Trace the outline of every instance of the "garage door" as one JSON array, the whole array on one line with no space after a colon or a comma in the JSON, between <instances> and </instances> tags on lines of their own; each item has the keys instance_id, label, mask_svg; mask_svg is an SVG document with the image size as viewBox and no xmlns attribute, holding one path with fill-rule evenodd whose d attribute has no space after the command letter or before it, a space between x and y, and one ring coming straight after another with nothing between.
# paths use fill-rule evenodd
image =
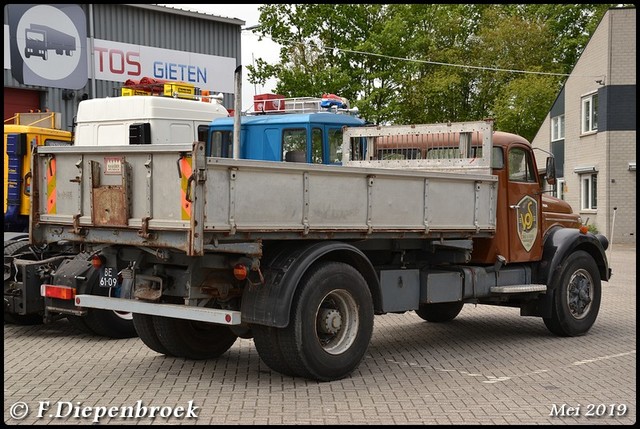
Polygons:
<instances>
[{"instance_id":1,"label":"garage door","mask_svg":"<svg viewBox=\"0 0 640 429\"><path fill-rule=\"evenodd\" d=\"M31 110L35 110L40 109L40 93L39 91L10 88L5 87L3 91L4 101L4 120L12 117L17 113L28 112Z\"/></svg>"}]
</instances>

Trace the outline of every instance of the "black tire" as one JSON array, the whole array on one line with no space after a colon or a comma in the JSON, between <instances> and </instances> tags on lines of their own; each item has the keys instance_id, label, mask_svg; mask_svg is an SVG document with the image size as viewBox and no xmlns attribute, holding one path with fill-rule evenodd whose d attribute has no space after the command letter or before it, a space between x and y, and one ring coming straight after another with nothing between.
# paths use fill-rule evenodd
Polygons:
<instances>
[{"instance_id":1,"label":"black tire","mask_svg":"<svg viewBox=\"0 0 640 429\"><path fill-rule=\"evenodd\" d=\"M92 335L95 334L87 325L86 322L85 317L81 316L67 315L66 317L71 325L77 330L83 333Z\"/></svg>"},{"instance_id":2,"label":"black tire","mask_svg":"<svg viewBox=\"0 0 640 429\"><path fill-rule=\"evenodd\" d=\"M261 360L272 370L287 376L295 376L296 374L288 365L282 353L279 342L279 332L282 329L261 325L253 325L252 330L254 334L253 338L256 349Z\"/></svg>"},{"instance_id":3,"label":"black tire","mask_svg":"<svg viewBox=\"0 0 640 429\"><path fill-rule=\"evenodd\" d=\"M441 323L450 321L457 317L464 305L464 302L461 301L457 302L450 302L426 304L421 304L419 308L415 312L419 317L426 321L434 323Z\"/></svg>"},{"instance_id":4,"label":"black tire","mask_svg":"<svg viewBox=\"0 0 640 429\"><path fill-rule=\"evenodd\" d=\"M4 256L12 256L25 251L30 247L29 241L25 240L21 240L17 241L14 240L4 241Z\"/></svg>"},{"instance_id":5,"label":"black tire","mask_svg":"<svg viewBox=\"0 0 640 429\"><path fill-rule=\"evenodd\" d=\"M156 333L153 321L153 316L145 314L133 313L133 323L136 331L139 337L147 347L161 354L168 355L172 355L161 343Z\"/></svg>"},{"instance_id":6,"label":"black tire","mask_svg":"<svg viewBox=\"0 0 640 429\"><path fill-rule=\"evenodd\" d=\"M119 339L130 338L136 337L137 333L134 326L131 313L124 313L108 310L89 308L85 317L84 315L86 325L92 332L100 336ZM91 294L99 296L109 296L111 288L100 287L96 280L91 287Z\"/></svg>"},{"instance_id":7,"label":"black tire","mask_svg":"<svg viewBox=\"0 0 640 429\"><path fill-rule=\"evenodd\" d=\"M598 268L593 258L587 253L583 251L576 251L568 256L562 264L559 275L552 281L553 289L552 314L550 318L543 318L546 327L553 333L559 336L571 337L585 334L594 324L598 314L601 301L601 281Z\"/></svg>"},{"instance_id":8,"label":"black tire","mask_svg":"<svg viewBox=\"0 0 640 429\"><path fill-rule=\"evenodd\" d=\"M157 316L153 316L153 324L160 343L173 356L197 360L216 358L223 354L234 344L238 337L226 326L216 324Z\"/></svg>"},{"instance_id":9,"label":"black tire","mask_svg":"<svg viewBox=\"0 0 640 429\"><path fill-rule=\"evenodd\" d=\"M373 330L374 315L372 298L367 283L359 272L350 265L339 262L328 261L318 263L312 267L299 283L292 305L292 312L289 325L278 332L279 342L284 359L293 372L300 376L320 381L328 381L341 379L349 375L359 365L367 350Z\"/></svg>"},{"instance_id":10,"label":"black tire","mask_svg":"<svg viewBox=\"0 0 640 429\"><path fill-rule=\"evenodd\" d=\"M25 326L34 325L38 325L43 324L43 316L39 314L28 314L24 315L7 313L5 309L3 318L5 323Z\"/></svg>"}]
</instances>

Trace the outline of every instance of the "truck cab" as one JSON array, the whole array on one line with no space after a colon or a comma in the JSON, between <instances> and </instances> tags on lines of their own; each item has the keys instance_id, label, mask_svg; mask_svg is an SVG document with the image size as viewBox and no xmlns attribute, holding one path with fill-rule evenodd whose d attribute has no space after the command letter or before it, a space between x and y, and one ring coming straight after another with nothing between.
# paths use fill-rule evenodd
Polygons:
<instances>
[{"instance_id":1,"label":"truck cab","mask_svg":"<svg viewBox=\"0 0 640 429\"><path fill-rule=\"evenodd\" d=\"M473 262L482 263L493 263L500 255L509 263L538 261L542 259L544 240L552 228L562 227L578 229L583 225L579 215L573 213L569 204L542 191L543 177L539 175L535 157L530 144L526 139L514 134L496 131L493 137L493 157L492 174L499 176L498 184L496 236L492 240L478 239L474 245ZM555 177L554 172L548 171L545 179L552 182Z\"/></svg>"},{"instance_id":2,"label":"truck cab","mask_svg":"<svg viewBox=\"0 0 640 429\"><path fill-rule=\"evenodd\" d=\"M228 111L219 103L149 95L134 95L86 100L79 103L75 132L75 144L79 146L96 146L142 144L183 144L206 140L209 123L216 117L228 117Z\"/></svg>"},{"instance_id":3,"label":"truck cab","mask_svg":"<svg viewBox=\"0 0 640 429\"><path fill-rule=\"evenodd\" d=\"M365 121L353 115L357 110L342 109L323 107L323 98L304 97L285 99L279 98L278 109L268 109L274 104L260 101L263 96L255 96L254 105L260 106L260 111L241 117L240 150L237 158L271 161L302 162L320 164L340 164L342 156L342 127L358 127L364 125ZM234 118L217 118L211 122L206 150L207 156L233 158L233 136Z\"/></svg>"}]
</instances>

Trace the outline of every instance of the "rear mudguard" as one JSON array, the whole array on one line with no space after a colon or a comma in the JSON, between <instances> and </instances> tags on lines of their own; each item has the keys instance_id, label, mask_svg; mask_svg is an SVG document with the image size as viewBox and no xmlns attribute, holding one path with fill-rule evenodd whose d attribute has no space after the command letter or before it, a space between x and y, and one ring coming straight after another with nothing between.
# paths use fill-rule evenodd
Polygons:
<instances>
[{"instance_id":1,"label":"rear mudguard","mask_svg":"<svg viewBox=\"0 0 640 429\"><path fill-rule=\"evenodd\" d=\"M321 242L294 244L290 243L277 249L269 250L265 257L262 267L265 280L264 284L252 284L245 289L242 300L241 309L243 322L283 328L288 326L293 298L298 285L307 270L316 262L320 260L334 260L344 262L353 266L360 272L369 286L374 302L374 308L381 309L380 288L377 276L373 267L367 257L360 250L347 243L330 241Z\"/></svg>"}]
</instances>

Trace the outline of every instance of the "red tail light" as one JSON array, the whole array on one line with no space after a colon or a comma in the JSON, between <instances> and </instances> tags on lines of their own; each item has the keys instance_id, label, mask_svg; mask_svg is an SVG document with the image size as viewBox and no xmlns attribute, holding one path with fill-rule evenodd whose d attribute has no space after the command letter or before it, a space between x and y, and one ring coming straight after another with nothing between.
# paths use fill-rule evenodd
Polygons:
<instances>
[{"instance_id":1,"label":"red tail light","mask_svg":"<svg viewBox=\"0 0 640 429\"><path fill-rule=\"evenodd\" d=\"M66 300L73 300L76 292L75 288L70 287L66 286L61 286L46 284L41 284L41 296L49 298L54 298Z\"/></svg>"},{"instance_id":2,"label":"red tail light","mask_svg":"<svg viewBox=\"0 0 640 429\"><path fill-rule=\"evenodd\" d=\"M242 280L246 279L248 272L247 268L245 265L241 264L236 264L234 267L233 271L234 277L238 280Z\"/></svg>"},{"instance_id":3,"label":"red tail light","mask_svg":"<svg viewBox=\"0 0 640 429\"><path fill-rule=\"evenodd\" d=\"M98 255L94 255L92 258L92 263L93 267L97 270L101 268L104 264L105 262L105 258L102 256Z\"/></svg>"}]
</instances>

